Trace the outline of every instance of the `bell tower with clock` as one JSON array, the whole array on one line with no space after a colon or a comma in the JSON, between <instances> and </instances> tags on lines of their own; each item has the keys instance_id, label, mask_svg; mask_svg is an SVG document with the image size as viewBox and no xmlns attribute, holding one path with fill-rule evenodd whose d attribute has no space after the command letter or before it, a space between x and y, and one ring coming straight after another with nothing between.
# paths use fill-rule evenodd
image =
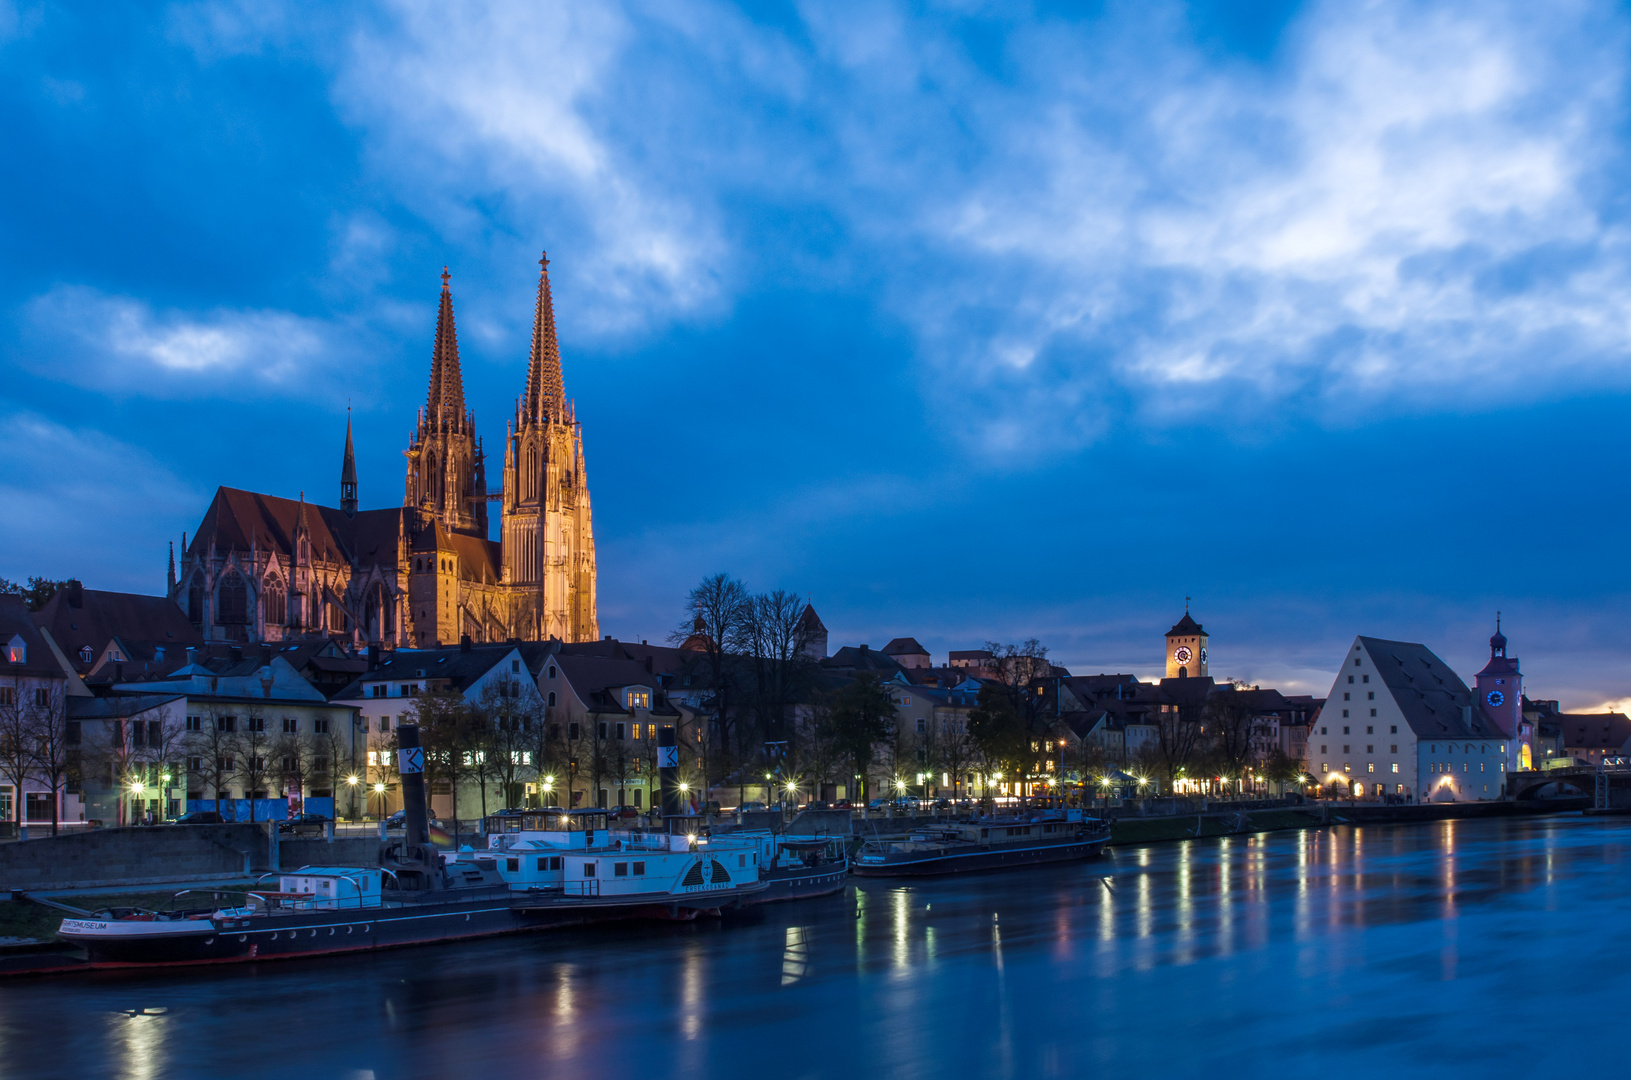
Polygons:
<instances>
[{"instance_id":1,"label":"bell tower with clock","mask_svg":"<svg viewBox=\"0 0 1631 1080\"><path fill-rule=\"evenodd\" d=\"M1166 633L1166 651L1165 678L1204 677L1208 676L1208 637L1202 626L1193 619L1189 612L1187 598L1184 616Z\"/></svg>"},{"instance_id":2,"label":"bell tower with clock","mask_svg":"<svg viewBox=\"0 0 1631 1080\"><path fill-rule=\"evenodd\" d=\"M1490 661L1477 675L1475 693L1479 704L1486 716L1509 738L1518 738L1522 719L1522 678L1518 659L1507 656L1507 640L1500 630L1500 618L1498 613L1495 633L1490 639Z\"/></svg>"}]
</instances>

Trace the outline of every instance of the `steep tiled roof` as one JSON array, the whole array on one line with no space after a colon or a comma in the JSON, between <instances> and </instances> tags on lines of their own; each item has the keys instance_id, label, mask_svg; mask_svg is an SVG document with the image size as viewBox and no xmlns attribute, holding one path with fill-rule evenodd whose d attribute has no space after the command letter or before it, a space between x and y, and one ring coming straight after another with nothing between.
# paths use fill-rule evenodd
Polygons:
<instances>
[{"instance_id":1,"label":"steep tiled roof","mask_svg":"<svg viewBox=\"0 0 1631 1080\"><path fill-rule=\"evenodd\" d=\"M929 656L928 650L911 637L902 637L891 640L881 651L888 656L918 655Z\"/></svg>"},{"instance_id":2,"label":"steep tiled roof","mask_svg":"<svg viewBox=\"0 0 1631 1080\"><path fill-rule=\"evenodd\" d=\"M247 551L253 546L291 557L294 549L293 539L303 502L221 486L188 548L190 554L202 555L213 545L220 554L230 550ZM367 565L394 565L398 540L403 530L403 512L401 507L359 511L348 518L341 509L305 503L305 517L314 556Z\"/></svg>"},{"instance_id":3,"label":"steep tiled roof","mask_svg":"<svg viewBox=\"0 0 1631 1080\"><path fill-rule=\"evenodd\" d=\"M1387 687L1417 738L1504 738L1503 734L1475 704L1473 694L1454 671L1424 645L1362 637L1358 639L1375 666L1375 673Z\"/></svg>"},{"instance_id":4,"label":"steep tiled roof","mask_svg":"<svg viewBox=\"0 0 1631 1080\"><path fill-rule=\"evenodd\" d=\"M1192 618L1187 609L1182 618L1167 632L1167 636L1199 636L1205 634L1204 628Z\"/></svg>"},{"instance_id":5,"label":"steep tiled roof","mask_svg":"<svg viewBox=\"0 0 1631 1080\"><path fill-rule=\"evenodd\" d=\"M124 645L129 659L138 662L150 660L160 646L171 656L179 655L186 646L203 643L198 631L187 619L180 607L164 596L70 588L59 590L33 618L37 624L47 630L80 674L88 673L107 645L116 638ZM88 646L92 652L91 662L82 661L80 652Z\"/></svg>"},{"instance_id":6,"label":"steep tiled roof","mask_svg":"<svg viewBox=\"0 0 1631 1080\"><path fill-rule=\"evenodd\" d=\"M25 653L22 663L12 663L5 652L0 652L0 677L17 677L66 679L66 675L46 644L23 598L15 596L0 596L0 651L15 637L21 638Z\"/></svg>"},{"instance_id":7,"label":"steep tiled roof","mask_svg":"<svg viewBox=\"0 0 1631 1080\"><path fill-rule=\"evenodd\" d=\"M1564 747L1568 750L1596 751L1600 750L1615 751L1624 747L1631 738L1631 718L1616 712L1598 714L1560 713L1555 718L1559 724Z\"/></svg>"}]
</instances>

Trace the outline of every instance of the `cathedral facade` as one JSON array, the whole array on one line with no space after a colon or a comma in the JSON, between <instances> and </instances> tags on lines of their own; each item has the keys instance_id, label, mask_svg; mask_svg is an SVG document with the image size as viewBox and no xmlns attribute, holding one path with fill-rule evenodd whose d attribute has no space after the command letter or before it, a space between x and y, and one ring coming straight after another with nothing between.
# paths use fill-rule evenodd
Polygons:
<instances>
[{"instance_id":1,"label":"cathedral facade","mask_svg":"<svg viewBox=\"0 0 1631 1080\"><path fill-rule=\"evenodd\" d=\"M180 568L171 554L168 592L208 640L272 641L320 636L387 647L433 647L467 638L475 642L523 639L595 640L598 635L595 551L582 431L565 396L546 256L541 263L526 384L506 429L501 490L487 491L485 451L464 397L449 276L444 270L427 397L406 450L405 494L401 507L361 511L350 422L346 430L338 508L221 487L192 539L183 536ZM499 540L490 539L489 502L500 504Z\"/></svg>"}]
</instances>

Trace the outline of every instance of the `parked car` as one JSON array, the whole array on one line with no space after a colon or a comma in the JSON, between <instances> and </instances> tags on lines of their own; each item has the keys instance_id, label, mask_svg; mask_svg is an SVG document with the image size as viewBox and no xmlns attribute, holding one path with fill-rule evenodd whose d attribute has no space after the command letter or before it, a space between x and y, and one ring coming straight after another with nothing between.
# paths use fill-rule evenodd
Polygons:
<instances>
[{"instance_id":1,"label":"parked car","mask_svg":"<svg viewBox=\"0 0 1631 1080\"><path fill-rule=\"evenodd\" d=\"M405 811L399 810L385 818L387 828L405 828ZM432 814L428 814L429 826L439 827L442 823Z\"/></svg>"},{"instance_id":2,"label":"parked car","mask_svg":"<svg viewBox=\"0 0 1631 1080\"><path fill-rule=\"evenodd\" d=\"M278 827L280 833L321 835L332 819L322 814L309 812L302 812L280 822Z\"/></svg>"},{"instance_id":3,"label":"parked car","mask_svg":"<svg viewBox=\"0 0 1631 1080\"><path fill-rule=\"evenodd\" d=\"M608 818L613 821L622 820L637 820L644 816L644 811L631 805L624 805L610 808L608 812Z\"/></svg>"},{"instance_id":4,"label":"parked car","mask_svg":"<svg viewBox=\"0 0 1631 1080\"><path fill-rule=\"evenodd\" d=\"M767 805L761 801L749 801L741 804L738 810L743 812L766 811Z\"/></svg>"},{"instance_id":5,"label":"parked car","mask_svg":"<svg viewBox=\"0 0 1631 1080\"><path fill-rule=\"evenodd\" d=\"M175 819L175 824L181 825L194 824L220 824L226 821L218 811L201 811L190 811L181 815Z\"/></svg>"}]
</instances>

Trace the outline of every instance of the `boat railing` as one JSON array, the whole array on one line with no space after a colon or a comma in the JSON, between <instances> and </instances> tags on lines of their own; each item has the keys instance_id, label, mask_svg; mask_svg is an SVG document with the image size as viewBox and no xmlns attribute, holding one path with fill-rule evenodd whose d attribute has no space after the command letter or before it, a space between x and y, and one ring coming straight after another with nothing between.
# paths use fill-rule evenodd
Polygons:
<instances>
[{"instance_id":1,"label":"boat railing","mask_svg":"<svg viewBox=\"0 0 1631 1080\"><path fill-rule=\"evenodd\" d=\"M599 878L564 882L563 894L569 896L600 896L600 885Z\"/></svg>"}]
</instances>

